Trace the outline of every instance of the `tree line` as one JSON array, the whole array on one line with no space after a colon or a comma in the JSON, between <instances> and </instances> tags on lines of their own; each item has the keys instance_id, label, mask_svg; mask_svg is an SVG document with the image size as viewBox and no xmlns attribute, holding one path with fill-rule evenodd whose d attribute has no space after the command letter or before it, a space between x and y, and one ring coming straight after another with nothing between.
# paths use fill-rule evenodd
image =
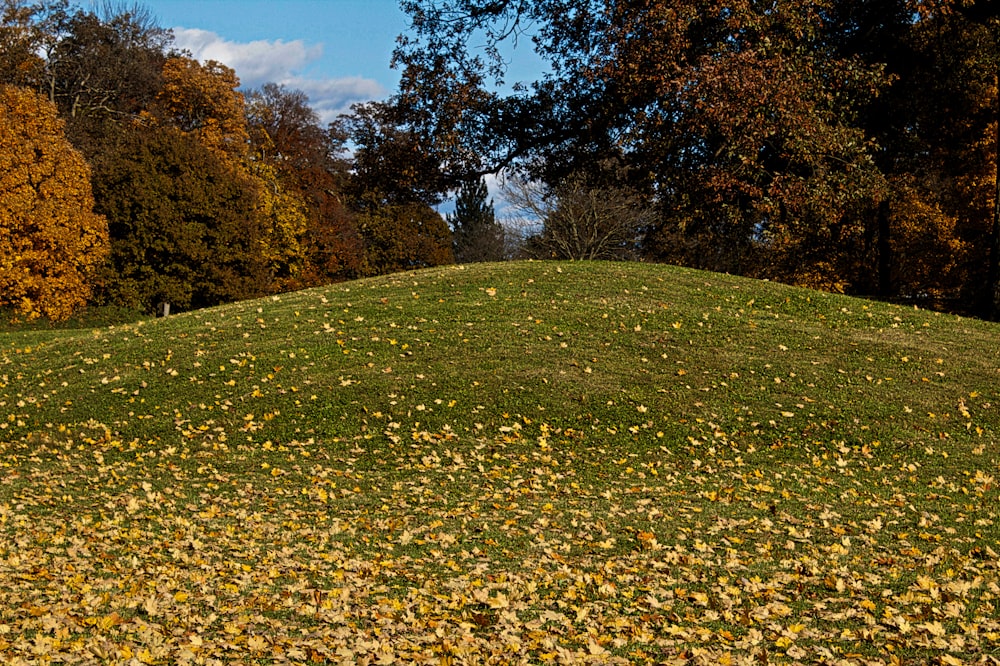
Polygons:
<instances>
[{"instance_id":1,"label":"tree line","mask_svg":"<svg viewBox=\"0 0 1000 666\"><path fill-rule=\"evenodd\" d=\"M437 201L411 182L405 161L397 172L392 153L412 146L370 146L358 160L347 151L351 135L364 136L365 124L348 119L324 127L303 93L273 84L243 91L233 70L217 62L200 63L173 46L171 32L160 27L143 6L106 5L81 9L64 0L1 0L0 31L0 305L27 317L65 318L85 303L112 304L151 312L163 301L178 309L196 308L368 275L453 262L452 232L431 205Z\"/></svg>"},{"instance_id":2,"label":"tree line","mask_svg":"<svg viewBox=\"0 0 1000 666\"><path fill-rule=\"evenodd\" d=\"M496 221L481 178L502 174L508 200L527 222L516 253L531 257L661 261L997 318L1000 253L997 75L1000 3L978 0L402 0L411 22L392 59L403 78L391 98L354 107L352 114L324 127L302 93L272 84L245 92L232 70L216 62L195 62L141 6L82 10L63 0L0 0L0 303L30 316L64 317L82 303L110 303L150 310L161 300L185 309L407 268L511 257L510 235ZM506 81L512 46L533 49L546 69L533 81ZM445 222L432 207L458 191L456 210Z\"/></svg>"},{"instance_id":3,"label":"tree line","mask_svg":"<svg viewBox=\"0 0 1000 666\"><path fill-rule=\"evenodd\" d=\"M414 141L444 184L502 169L514 184L514 199L542 216L545 225L528 243L536 253L553 257L626 258L670 262L842 292L932 305L996 318L1000 232L997 209L998 3L986 0L495 0L403 0L412 24L394 54L403 79L395 97L377 105L377 113ZM548 70L532 82L505 81L512 46L533 48Z\"/></svg>"}]
</instances>

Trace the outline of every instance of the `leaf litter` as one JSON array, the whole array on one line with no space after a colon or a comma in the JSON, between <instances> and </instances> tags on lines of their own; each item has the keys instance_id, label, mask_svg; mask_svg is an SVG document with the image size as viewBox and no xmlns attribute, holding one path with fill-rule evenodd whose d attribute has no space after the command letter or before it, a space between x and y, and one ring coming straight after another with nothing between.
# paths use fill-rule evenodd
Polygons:
<instances>
[{"instance_id":1,"label":"leaf litter","mask_svg":"<svg viewBox=\"0 0 1000 666\"><path fill-rule=\"evenodd\" d=\"M778 336L806 315L763 305L748 310L744 293L721 313L700 302L688 310L637 285L591 312L562 303L573 297L564 283L529 317L509 304L547 276L542 269L513 287L495 271L468 285L422 289L423 300L462 297L462 305L418 326L392 309L393 300L416 301L404 277L369 306L347 291L309 322L301 300L280 309L245 305L237 328L231 310L200 315L165 340L141 326L94 335L97 344L52 352L39 367L28 359L62 344L58 336L4 346L3 406L8 408L0 487L0 658L6 663L223 664L250 663L997 663L1000 641L996 420L990 384L961 381L961 399L931 404L961 369L914 351L884 357L862 343L834 357L806 332ZM489 343L508 392L485 371L444 373L453 355L429 356L440 338ZM695 337L656 342L663 332L697 337L710 323L721 338L766 327L773 346L754 335L724 352L744 360L721 367L686 349ZM940 393L910 392L911 412L878 419L901 383ZM545 373L496 358L508 342L544 360ZM864 329L875 345L896 344L893 309L881 329ZM832 331L830 318L858 316L828 308L813 320ZM308 337L334 338L323 361ZM515 332L504 343L491 335L499 320ZM858 424L836 401L857 401ZM474 316L475 308L492 308L498 319ZM748 341L774 350L750 356ZM89 390L93 419L81 418Z\"/></svg>"}]
</instances>

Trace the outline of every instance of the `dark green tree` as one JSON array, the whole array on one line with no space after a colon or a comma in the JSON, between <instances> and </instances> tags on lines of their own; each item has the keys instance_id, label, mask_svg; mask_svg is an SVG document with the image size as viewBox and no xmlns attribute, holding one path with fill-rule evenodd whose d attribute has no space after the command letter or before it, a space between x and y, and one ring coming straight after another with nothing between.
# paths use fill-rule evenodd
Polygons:
<instances>
[{"instance_id":1,"label":"dark green tree","mask_svg":"<svg viewBox=\"0 0 1000 666\"><path fill-rule=\"evenodd\" d=\"M496 219L492 200L488 199L488 189L483 179L474 179L463 184L456 199L455 211L447 215L447 221L452 230L453 247L456 263L466 263L500 261L505 258L505 233L503 227Z\"/></svg>"},{"instance_id":2,"label":"dark green tree","mask_svg":"<svg viewBox=\"0 0 1000 666\"><path fill-rule=\"evenodd\" d=\"M258 250L265 232L255 213L256 195L241 173L191 135L169 127L143 127L120 136L117 144L94 163L93 182L98 211L108 218L111 241L111 255L103 289L103 301L151 311L163 300L181 308L198 308L265 294L270 280L267 265Z\"/></svg>"},{"instance_id":3,"label":"dark green tree","mask_svg":"<svg viewBox=\"0 0 1000 666\"><path fill-rule=\"evenodd\" d=\"M454 263L454 257L451 245L451 234L443 218L427 204L413 203L373 206L358 215L358 226L365 245L365 263L362 272L368 275L376 275Z\"/></svg>"}]
</instances>

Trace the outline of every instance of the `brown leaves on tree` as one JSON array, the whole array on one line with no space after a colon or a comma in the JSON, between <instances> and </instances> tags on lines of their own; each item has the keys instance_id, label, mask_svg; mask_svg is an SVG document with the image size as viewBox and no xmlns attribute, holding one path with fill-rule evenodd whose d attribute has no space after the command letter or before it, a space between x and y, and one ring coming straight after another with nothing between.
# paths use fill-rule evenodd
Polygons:
<instances>
[{"instance_id":1,"label":"brown leaves on tree","mask_svg":"<svg viewBox=\"0 0 1000 666\"><path fill-rule=\"evenodd\" d=\"M1000 261L1000 222L994 222L996 156L995 57L998 34L994 11L988 3L817 0L773 3L672 0L499 3L480 0L437 2L410 0L402 4L412 25L396 52L395 61L405 67L399 94L393 100L402 130L411 130L449 170L481 173L515 166L554 189L575 172L599 173L602 160L624 160L632 177L619 185L636 188L658 207L659 218L643 239L645 257L839 291L921 299L947 298L967 308L995 300ZM510 52L532 47L550 68L542 77L508 92L488 80L503 77ZM922 250L917 226L927 223L928 246Z\"/></svg>"},{"instance_id":2,"label":"brown leaves on tree","mask_svg":"<svg viewBox=\"0 0 1000 666\"><path fill-rule=\"evenodd\" d=\"M236 159L246 156L249 149L249 140L243 96L238 90L239 81L232 69L212 60L202 64L189 58L177 57L167 60L163 67L164 82L151 114L162 122L166 122L186 132L193 132L204 146Z\"/></svg>"},{"instance_id":3,"label":"brown leaves on tree","mask_svg":"<svg viewBox=\"0 0 1000 666\"><path fill-rule=\"evenodd\" d=\"M323 128L316 113L310 108L305 93L266 83L259 91L251 91L247 96L247 118L254 154L252 158L255 165L262 165L273 172L280 188L299 197L305 210L306 231L299 239L301 250L298 269L295 273L284 276L283 283L286 287L309 286L357 276L364 257L364 248L353 217L342 195L348 181L349 161L340 154L345 139L331 131Z\"/></svg>"},{"instance_id":4,"label":"brown leaves on tree","mask_svg":"<svg viewBox=\"0 0 1000 666\"><path fill-rule=\"evenodd\" d=\"M92 274L108 252L108 230L105 218L95 214L88 164L66 139L54 105L28 89L6 85L0 87L0 305L13 306L16 312L29 318L44 316L54 319L65 319L90 296Z\"/></svg>"}]
</instances>

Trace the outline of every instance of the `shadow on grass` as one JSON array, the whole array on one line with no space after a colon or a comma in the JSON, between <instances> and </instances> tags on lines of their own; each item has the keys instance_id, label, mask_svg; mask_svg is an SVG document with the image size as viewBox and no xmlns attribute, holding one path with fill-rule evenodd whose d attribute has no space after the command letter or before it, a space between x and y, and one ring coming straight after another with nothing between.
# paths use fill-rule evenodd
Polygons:
<instances>
[{"instance_id":1,"label":"shadow on grass","mask_svg":"<svg viewBox=\"0 0 1000 666\"><path fill-rule=\"evenodd\" d=\"M15 312L8 308L0 308L0 333L14 332L54 330L69 330L99 328L130 323L149 318L149 315L133 309L115 306L91 306L77 311L68 320L56 322L43 318L31 320L25 320L16 316Z\"/></svg>"}]
</instances>

